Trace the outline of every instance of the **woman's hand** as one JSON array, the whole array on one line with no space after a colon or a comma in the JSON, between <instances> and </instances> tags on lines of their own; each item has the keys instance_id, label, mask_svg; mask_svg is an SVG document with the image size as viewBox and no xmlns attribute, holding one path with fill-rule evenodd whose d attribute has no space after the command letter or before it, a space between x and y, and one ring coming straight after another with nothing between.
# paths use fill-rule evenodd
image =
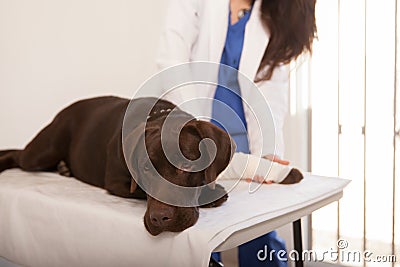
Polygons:
<instances>
[{"instance_id":1,"label":"woman's hand","mask_svg":"<svg viewBox=\"0 0 400 267\"><path fill-rule=\"evenodd\" d=\"M275 155L269 154L268 155L262 156L262 158L284 165L289 165L290 163L289 161L280 159L280 157ZM256 175L252 178L254 179L248 178L246 178L246 181L249 182L254 182L259 183L270 184L274 183L273 181L269 180L265 180L265 177L258 175Z\"/></svg>"},{"instance_id":2,"label":"woman's hand","mask_svg":"<svg viewBox=\"0 0 400 267\"><path fill-rule=\"evenodd\" d=\"M290 163L290 162L286 160L280 159L280 157L276 155L269 154L264 156L261 158L267 159L273 162L276 162L283 165L289 165Z\"/></svg>"},{"instance_id":3,"label":"woman's hand","mask_svg":"<svg viewBox=\"0 0 400 267\"><path fill-rule=\"evenodd\" d=\"M274 182L270 180L265 180L264 176L256 175L252 178L254 179L249 178L245 178L246 182L252 182L268 184L273 184Z\"/></svg>"}]
</instances>

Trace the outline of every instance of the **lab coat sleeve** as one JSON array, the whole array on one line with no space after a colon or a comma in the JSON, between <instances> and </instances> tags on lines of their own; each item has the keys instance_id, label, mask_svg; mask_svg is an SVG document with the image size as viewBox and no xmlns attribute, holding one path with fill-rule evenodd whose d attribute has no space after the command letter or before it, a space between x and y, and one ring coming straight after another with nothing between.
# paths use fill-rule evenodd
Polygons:
<instances>
[{"instance_id":1,"label":"lab coat sleeve","mask_svg":"<svg viewBox=\"0 0 400 267\"><path fill-rule=\"evenodd\" d=\"M182 63L191 61L192 48L197 39L199 26L199 18L198 13L201 0L170 0L167 10L163 29L161 34L158 52L156 60L157 66L159 70Z\"/></svg>"},{"instance_id":2,"label":"lab coat sleeve","mask_svg":"<svg viewBox=\"0 0 400 267\"><path fill-rule=\"evenodd\" d=\"M290 69L289 65L283 65L276 68L272 77L271 80L259 82L257 86L268 103L271 109L275 130L275 152L271 151L270 145L267 143L271 140L268 140L264 137L260 136L260 131L257 130L258 125L256 121L252 120L248 120L249 139L250 149L253 154L261 155L272 154L282 157L284 156L284 151L283 128L285 118L288 112L289 84L289 77ZM265 130L266 129L261 129L261 135ZM251 117L249 113L248 118Z\"/></svg>"}]
</instances>

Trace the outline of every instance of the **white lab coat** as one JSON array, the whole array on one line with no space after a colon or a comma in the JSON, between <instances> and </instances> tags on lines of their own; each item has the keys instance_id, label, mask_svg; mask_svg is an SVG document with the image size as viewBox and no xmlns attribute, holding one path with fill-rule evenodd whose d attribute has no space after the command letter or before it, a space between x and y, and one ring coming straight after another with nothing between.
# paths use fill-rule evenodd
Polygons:
<instances>
[{"instance_id":1,"label":"white lab coat","mask_svg":"<svg viewBox=\"0 0 400 267\"><path fill-rule=\"evenodd\" d=\"M198 61L207 61L219 63L222 55L228 26L229 0L170 0L165 22L164 29L162 33L157 61L157 65L160 70L180 63ZM257 82L257 86L270 105L275 126L275 155L283 156L284 149L282 128L285 116L288 110L289 68L286 64L275 69L272 79L268 81ZM251 16L246 26L244 43L239 70L253 82L255 78L261 61L268 43L269 32L262 24L260 18L260 8L261 0L255 0ZM259 129L257 132L257 121L250 119L250 110L245 105L244 109L248 127L249 143L252 154L261 155L274 153L267 144L266 140L262 140ZM178 95L170 95L167 99L178 104L188 98L203 96L213 98L215 91L215 86L209 86L200 90L181 90ZM249 90L242 89L242 97L258 97ZM206 107L202 106L202 111L211 114L211 106Z\"/></svg>"}]
</instances>

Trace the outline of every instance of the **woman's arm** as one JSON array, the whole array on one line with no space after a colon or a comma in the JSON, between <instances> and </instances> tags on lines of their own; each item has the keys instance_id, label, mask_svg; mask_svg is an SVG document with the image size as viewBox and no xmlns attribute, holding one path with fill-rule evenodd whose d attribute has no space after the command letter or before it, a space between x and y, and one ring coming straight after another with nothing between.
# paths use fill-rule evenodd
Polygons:
<instances>
[{"instance_id":1,"label":"woman's arm","mask_svg":"<svg viewBox=\"0 0 400 267\"><path fill-rule=\"evenodd\" d=\"M219 175L217 179L235 179L246 178L261 177L256 181L261 183L263 179L269 181L276 183L281 183L288 175L293 168L293 167L287 165L283 165L276 162L271 161L267 159L261 158L254 155L242 153L235 153L230 163L226 169Z\"/></svg>"},{"instance_id":2,"label":"woman's arm","mask_svg":"<svg viewBox=\"0 0 400 267\"><path fill-rule=\"evenodd\" d=\"M178 64L191 61L191 56L192 48L197 39L199 26L199 16L200 0L171 0L168 7L163 30L161 35L156 63L159 70Z\"/></svg>"},{"instance_id":3,"label":"woman's arm","mask_svg":"<svg viewBox=\"0 0 400 267\"><path fill-rule=\"evenodd\" d=\"M258 129L259 125L257 121L253 120L251 114L246 114L246 118L249 118L247 122L248 126L250 150L252 151L252 154L263 155L271 154L283 157L284 152L283 129L284 121L289 109L289 75L290 69L288 65L284 65L276 68L272 77L271 80L263 81L257 83L257 86L269 104L273 116L275 131L275 142L276 150L271 152L271 144L267 144L273 140L269 140L264 136L260 136L260 132ZM261 129L262 133L270 132L270 129ZM250 112L247 109L246 112Z\"/></svg>"}]
</instances>

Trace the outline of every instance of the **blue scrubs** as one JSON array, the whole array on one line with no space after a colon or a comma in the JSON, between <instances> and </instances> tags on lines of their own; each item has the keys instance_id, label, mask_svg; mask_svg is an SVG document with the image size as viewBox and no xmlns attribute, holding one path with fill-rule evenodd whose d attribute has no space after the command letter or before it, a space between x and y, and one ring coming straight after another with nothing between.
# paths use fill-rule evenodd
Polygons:
<instances>
[{"instance_id":1,"label":"blue scrubs","mask_svg":"<svg viewBox=\"0 0 400 267\"><path fill-rule=\"evenodd\" d=\"M220 63L229 66L236 70L230 70L226 68L221 68L219 74L219 84L216 89L213 103L212 116L211 122L220 127L229 133L235 141L237 146L237 152L250 153L247 135L247 125L244 113L243 104L240 94L240 88L236 71L239 67L243 47L245 30L246 24L250 17L251 10L245 14L237 23L231 25L231 14L229 14L229 23L225 45ZM263 250L267 247L268 256L271 250L279 251L282 250L286 251L285 243L282 239L278 237L275 231L269 233L239 246L239 263L241 267L265 266L274 267L287 267L287 262L280 261L276 258L277 254L273 253L272 261L267 260L262 261L257 258L258 251ZM213 253L211 257L221 262L220 253ZM226 87L220 85L223 83Z\"/></svg>"}]
</instances>

